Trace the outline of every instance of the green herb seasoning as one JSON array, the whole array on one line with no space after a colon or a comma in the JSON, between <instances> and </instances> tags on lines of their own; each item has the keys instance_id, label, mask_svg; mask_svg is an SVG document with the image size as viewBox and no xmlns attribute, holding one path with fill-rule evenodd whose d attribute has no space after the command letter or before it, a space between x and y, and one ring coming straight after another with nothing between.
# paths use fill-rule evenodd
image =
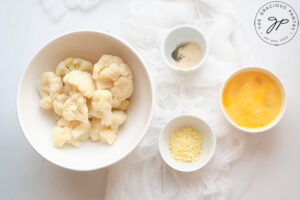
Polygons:
<instances>
[{"instance_id":1,"label":"green herb seasoning","mask_svg":"<svg viewBox=\"0 0 300 200\"><path fill-rule=\"evenodd\" d=\"M196 42L184 42L180 44L179 44L172 53L171 55L172 57L176 62L176 66L179 68L185 69L190 68L198 64L202 58L203 56L202 50Z\"/></svg>"},{"instance_id":2,"label":"green herb seasoning","mask_svg":"<svg viewBox=\"0 0 300 200\"><path fill-rule=\"evenodd\" d=\"M172 53L172 55L171 53L173 59L177 62L179 62L183 57L183 55L179 53L179 50L183 48L188 45L188 42L184 42L180 44L179 44Z\"/></svg>"}]
</instances>

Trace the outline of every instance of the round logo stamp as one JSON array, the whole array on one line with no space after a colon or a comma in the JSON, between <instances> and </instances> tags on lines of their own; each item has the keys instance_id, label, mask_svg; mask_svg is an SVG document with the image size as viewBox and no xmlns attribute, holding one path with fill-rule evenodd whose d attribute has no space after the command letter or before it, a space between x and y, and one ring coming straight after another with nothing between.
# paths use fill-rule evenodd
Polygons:
<instances>
[{"instance_id":1,"label":"round logo stamp","mask_svg":"<svg viewBox=\"0 0 300 200\"><path fill-rule=\"evenodd\" d=\"M298 17L295 11L291 6L286 3L279 1L272 1L262 6L256 14L254 24L256 32L261 39L265 42L272 45L278 46L286 43L293 39L297 32L299 26L299 22Z\"/></svg>"}]
</instances>

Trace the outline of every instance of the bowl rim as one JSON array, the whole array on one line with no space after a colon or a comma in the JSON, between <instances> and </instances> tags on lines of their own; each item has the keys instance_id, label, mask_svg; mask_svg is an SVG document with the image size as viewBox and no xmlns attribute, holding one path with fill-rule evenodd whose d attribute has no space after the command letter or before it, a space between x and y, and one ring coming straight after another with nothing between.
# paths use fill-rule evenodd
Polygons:
<instances>
[{"instance_id":1,"label":"bowl rim","mask_svg":"<svg viewBox=\"0 0 300 200\"><path fill-rule=\"evenodd\" d=\"M108 33L104 31L88 30L74 30L76 31L71 31L63 33L51 39L44 43L41 47L37 49L27 62L25 68L22 73L18 83L17 89L16 102L16 112L19 125L23 134L22 134L25 138L27 142L32 148L36 153L49 162L55 165L69 170L76 171L92 171L104 168L112 165L120 161L129 155L138 145L142 141L146 134L149 129L153 116L155 104L155 90L152 78L149 71L146 63L140 54L127 42L114 34ZM98 34L113 38L121 43L131 50L137 57L141 62L146 72L146 76L147 76L149 80L152 100L151 101L151 105L150 114L148 117L148 119L139 139L132 145L124 155L119 158L114 160L111 162L106 164L99 167L85 168L68 167L54 162L45 157L40 153L38 149L32 145L25 132L23 119L20 115L21 111L20 112L21 102L21 89L25 76L29 69L31 63L37 56L37 55L49 45L55 41L66 36L77 34L86 34L84 33Z\"/></svg>"},{"instance_id":2,"label":"bowl rim","mask_svg":"<svg viewBox=\"0 0 300 200\"><path fill-rule=\"evenodd\" d=\"M269 69L265 68L265 67L260 65L260 67L246 66L242 66L244 67L235 70L228 75L222 85L221 90L219 96L219 103L223 114L230 124L239 130L243 131L244 132L253 134L265 132L271 129L279 123L279 122L282 118L286 110L287 104L287 94L286 89L283 83L280 79L278 75ZM241 73L247 71L258 71L267 74L269 77L271 74L271 78L279 85L281 91L282 97L282 107L279 114L277 116L270 124L261 128L255 129L249 129L242 127L238 125L230 119L225 110L223 105L223 101L222 98L225 87L229 81L230 80L235 76Z\"/></svg>"},{"instance_id":3,"label":"bowl rim","mask_svg":"<svg viewBox=\"0 0 300 200\"><path fill-rule=\"evenodd\" d=\"M208 56L209 52L209 43L207 38L205 34L198 27L188 24L182 24L172 28L168 31L164 37L160 50L164 61L170 68L178 72L185 73L187 73L195 71L202 67ZM192 29L196 31L203 39L206 47L206 49L202 58L198 64L190 68L186 69L181 69L177 67L170 63L166 56L164 49L165 49L167 39L168 39L171 34L180 29Z\"/></svg>"},{"instance_id":4,"label":"bowl rim","mask_svg":"<svg viewBox=\"0 0 300 200\"><path fill-rule=\"evenodd\" d=\"M191 114L185 114L183 115L178 115L174 117L167 121L167 122L161 130L159 137L159 149L160 155L164 162L170 167L175 170L182 172L193 172L198 170L204 167L209 163L213 156L216 150L216 146L217 140L215 135L211 128L207 122L201 118L195 115ZM187 118L185 117L190 117L194 118L207 126L209 130L209 133L212 137L212 142L213 146L212 147L209 155L205 162L202 162L197 165L195 165L196 167L192 169L188 170L182 169L183 168L178 168L169 163L165 158L162 153L162 138L164 133L167 126L175 120L179 118Z\"/></svg>"}]
</instances>

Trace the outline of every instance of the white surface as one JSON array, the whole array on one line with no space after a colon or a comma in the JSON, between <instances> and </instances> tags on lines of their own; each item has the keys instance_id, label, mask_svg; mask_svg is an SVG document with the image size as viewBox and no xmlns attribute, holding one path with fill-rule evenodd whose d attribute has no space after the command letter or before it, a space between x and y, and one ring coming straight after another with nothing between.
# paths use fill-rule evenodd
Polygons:
<instances>
[{"instance_id":1,"label":"white surface","mask_svg":"<svg viewBox=\"0 0 300 200\"><path fill-rule=\"evenodd\" d=\"M215 151L216 139L211 129L205 121L195 116L185 115L175 117L175 118L168 122L161 132L159 139L159 150L162 157L167 164L171 167L179 171L185 172L189 172L197 170L201 168L207 164L212 157ZM200 131L203 140L201 154L199 160L193 163L189 162L179 162L174 159L170 153L169 146L169 140L173 132L181 128L187 126L191 126L195 128Z\"/></svg>"},{"instance_id":2,"label":"white surface","mask_svg":"<svg viewBox=\"0 0 300 200\"><path fill-rule=\"evenodd\" d=\"M75 9L88 10L93 7L99 3L99 0L54 0L40 0L41 3L45 9L45 10L52 18L57 20L62 18L69 10Z\"/></svg>"},{"instance_id":3,"label":"white surface","mask_svg":"<svg viewBox=\"0 0 300 200\"><path fill-rule=\"evenodd\" d=\"M254 27L254 18L256 13L261 6L269 1L254 0L249 3L242 0L236 0L241 10L242 24L245 29L244 34L248 41L249 48L253 50L248 58L249 62L244 64L250 64L257 63L261 66L272 69L278 75L285 86L287 93L287 109L284 116L278 125L271 130L263 134L250 135L246 135L246 151L242 157L237 162L232 165L231 172L234 181L231 199L236 200L242 199L243 200L263 199L277 200L288 199L295 200L300 198L300 191L298 186L300 185L300 151L299 144L300 136L299 132L300 106L299 100L300 96L300 81L299 77L300 71L300 61L299 57L300 47L300 35L299 30L293 40L286 44L281 46L272 46L265 43L257 36ZM296 0L286 0L296 11L299 17L300 13L300 2Z\"/></svg>"},{"instance_id":4,"label":"white surface","mask_svg":"<svg viewBox=\"0 0 300 200\"><path fill-rule=\"evenodd\" d=\"M26 142L20 131L16 116L15 107L16 90L19 78L31 56L46 42L60 34L79 29L92 29L109 31L124 38L124 18L127 14L126 1L104 0L94 9L88 13L78 10L69 13L59 22L53 21L41 8L38 1L2 1L0 7L0 17L2 28L0 35L0 55L2 63L1 68L2 72L0 80L0 104L1 108L0 121L1 132L0 137L0 199L6 199L70 199L74 200L81 199L100 199L104 192L106 169L87 173L69 171L55 166L42 159ZM273 69L280 77L286 87L288 104L286 113L281 122L272 130L262 135L247 135L246 151L242 158L233 164L231 171L233 179L233 188L230 200L237 200L270 199L274 200L289 199L299 199L300 195L299 187L300 183L300 150L299 145L300 137L297 124L300 119L299 86L300 62L299 58L300 44L300 37L299 32L292 41L285 45L277 47L266 44L259 39L255 32L253 24L255 15L260 6L269 1L254 0L250 1L236 0L241 9L242 23L246 31L244 35L249 41L249 45L256 50L248 57L251 61ZM291 4L299 15L300 11L300 3L295 0L285 1Z\"/></svg>"},{"instance_id":5,"label":"white surface","mask_svg":"<svg viewBox=\"0 0 300 200\"><path fill-rule=\"evenodd\" d=\"M21 126L28 141L34 148L41 155L51 162L68 169L86 171L103 168L116 162L128 155L138 144L144 136L150 124L154 107L154 94L151 81L145 65L134 49L126 43L105 33L82 31L64 35L54 40L38 52L28 66L18 89L17 111ZM134 92L130 98L131 103L130 108L126 111L127 117L126 123L119 129L117 139L112 146L104 144L88 141L84 142L80 148L67 148L59 149L54 147L51 143L50 134L55 124L56 119L52 110L44 110L39 107L40 98L36 89L36 85L42 74L47 71L55 72L56 67L59 62L68 57L77 57L96 63L103 54L110 54L121 57L130 68L132 72L134 81Z\"/></svg>"}]
</instances>

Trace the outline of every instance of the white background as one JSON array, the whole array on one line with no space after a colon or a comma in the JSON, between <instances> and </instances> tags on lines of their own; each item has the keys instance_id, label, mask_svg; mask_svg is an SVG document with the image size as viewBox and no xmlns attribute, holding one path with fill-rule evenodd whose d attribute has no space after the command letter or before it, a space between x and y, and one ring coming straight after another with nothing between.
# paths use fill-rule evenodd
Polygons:
<instances>
[{"instance_id":1,"label":"white background","mask_svg":"<svg viewBox=\"0 0 300 200\"><path fill-rule=\"evenodd\" d=\"M60 34L76 30L89 29L107 31L125 39L125 20L128 15L127 5L132 0L104 0L95 8L88 12L77 10L70 12L60 21L54 21L44 12L38 0L27 1L17 0L6 1L0 0L0 22L1 26L0 37L0 68L2 72L0 76L0 200L15 199L36 200L40 199L73 200L86 199L91 200L103 198L105 187L106 169L90 172L74 172L57 167L41 158L29 145L25 140L18 124L15 104L17 85L21 75L31 57L47 42ZM261 41L255 33L254 25L254 18L257 11L267 1L261 0L236 0L239 10L245 38L248 42L249 48L254 50L250 51L248 64L261 65L274 70L281 78L287 89L288 104L286 114L278 126L266 133L255 135L247 135L246 151L242 157L232 165L230 172L233 182L233 187L230 199L235 200L296 200L300 199L300 134L299 130L300 116L300 33L289 43L278 47L271 46ZM300 2L295 0L286 0L300 15Z\"/></svg>"}]
</instances>

